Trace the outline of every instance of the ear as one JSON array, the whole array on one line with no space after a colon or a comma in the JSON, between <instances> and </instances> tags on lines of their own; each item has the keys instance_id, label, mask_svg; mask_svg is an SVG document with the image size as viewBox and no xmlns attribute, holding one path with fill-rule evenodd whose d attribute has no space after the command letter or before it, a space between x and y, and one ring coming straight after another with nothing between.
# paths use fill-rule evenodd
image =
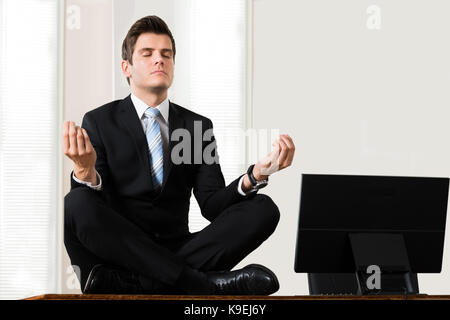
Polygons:
<instances>
[{"instance_id":1,"label":"ear","mask_svg":"<svg viewBox=\"0 0 450 320\"><path fill-rule=\"evenodd\" d=\"M123 73L125 77L130 78L131 78L130 65L128 61L129 60L122 60L121 64L122 72Z\"/></svg>"}]
</instances>

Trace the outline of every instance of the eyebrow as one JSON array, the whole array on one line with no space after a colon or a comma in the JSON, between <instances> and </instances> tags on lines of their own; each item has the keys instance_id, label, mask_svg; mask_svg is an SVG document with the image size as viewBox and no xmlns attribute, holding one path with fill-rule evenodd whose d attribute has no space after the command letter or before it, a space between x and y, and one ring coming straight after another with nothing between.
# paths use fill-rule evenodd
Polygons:
<instances>
[{"instance_id":1,"label":"eyebrow","mask_svg":"<svg viewBox=\"0 0 450 320\"><path fill-rule=\"evenodd\" d=\"M156 49L153 48L141 48L143 49L139 49L138 52L140 53L144 51L152 51ZM164 48L160 50L163 52L168 52L173 53L173 50L168 48Z\"/></svg>"}]
</instances>

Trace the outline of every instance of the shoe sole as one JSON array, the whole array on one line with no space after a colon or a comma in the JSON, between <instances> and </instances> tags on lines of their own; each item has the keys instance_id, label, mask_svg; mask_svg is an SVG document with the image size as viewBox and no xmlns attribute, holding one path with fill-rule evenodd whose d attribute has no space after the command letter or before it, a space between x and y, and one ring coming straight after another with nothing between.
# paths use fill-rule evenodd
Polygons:
<instances>
[{"instance_id":1,"label":"shoe sole","mask_svg":"<svg viewBox=\"0 0 450 320\"><path fill-rule=\"evenodd\" d=\"M279 290L279 283L277 278L274 272L269 269L266 267L262 265L256 264L251 264L246 267L253 267L261 269L271 275L272 277L275 281L276 286L276 290L272 293L269 294L272 294Z\"/></svg>"}]
</instances>

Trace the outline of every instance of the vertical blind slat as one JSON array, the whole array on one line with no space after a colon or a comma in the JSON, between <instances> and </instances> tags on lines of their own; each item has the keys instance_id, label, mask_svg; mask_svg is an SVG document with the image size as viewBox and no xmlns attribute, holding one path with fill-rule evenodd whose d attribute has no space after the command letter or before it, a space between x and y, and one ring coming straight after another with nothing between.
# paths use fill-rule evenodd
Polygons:
<instances>
[{"instance_id":1,"label":"vertical blind slat","mask_svg":"<svg viewBox=\"0 0 450 320\"><path fill-rule=\"evenodd\" d=\"M56 287L55 268L56 247L55 240L56 207L55 198L57 191L56 165L57 161L57 92L57 23L58 17L57 0L0 0L0 179L0 299L15 299L54 291Z\"/></svg>"},{"instance_id":2,"label":"vertical blind slat","mask_svg":"<svg viewBox=\"0 0 450 320\"><path fill-rule=\"evenodd\" d=\"M214 122L214 132L217 143L221 166L227 184L242 174L244 148L243 143L236 143L239 139L230 139L230 134L237 134L244 127L245 91L245 82L246 70L245 65L246 51L245 47L246 25L246 1L238 0L190 0L189 7L189 26L188 31L191 37L190 48L190 62L191 70L190 77L189 108L198 113L208 117ZM191 200L189 227L192 232L198 231L204 228L209 222L202 217L197 203L193 196Z\"/></svg>"}]
</instances>

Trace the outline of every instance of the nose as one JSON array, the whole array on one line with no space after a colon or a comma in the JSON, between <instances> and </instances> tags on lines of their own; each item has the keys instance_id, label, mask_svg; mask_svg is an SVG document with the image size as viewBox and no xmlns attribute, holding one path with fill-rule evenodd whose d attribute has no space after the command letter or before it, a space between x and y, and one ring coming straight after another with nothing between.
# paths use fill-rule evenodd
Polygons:
<instances>
[{"instance_id":1,"label":"nose","mask_svg":"<svg viewBox=\"0 0 450 320\"><path fill-rule=\"evenodd\" d=\"M156 51L156 53L155 51L153 57L154 59L154 64L163 63L163 58L160 52Z\"/></svg>"}]
</instances>

